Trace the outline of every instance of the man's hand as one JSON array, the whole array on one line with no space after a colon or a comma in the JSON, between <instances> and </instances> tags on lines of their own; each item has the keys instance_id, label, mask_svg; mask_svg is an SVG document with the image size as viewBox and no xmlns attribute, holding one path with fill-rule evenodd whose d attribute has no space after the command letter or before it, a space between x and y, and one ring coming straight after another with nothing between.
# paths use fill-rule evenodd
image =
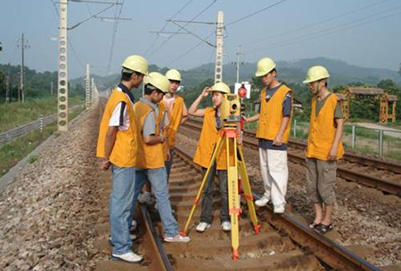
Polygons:
<instances>
[{"instance_id":1,"label":"man's hand","mask_svg":"<svg viewBox=\"0 0 401 271\"><path fill-rule=\"evenodd\" d=\"M171 156L170 149L167 149L167 161L169 161Z\"/></svg>"},{"instance_id":2,"label":"man's hand","mask_svg":"<svg viewBox=\"0 0 401 271\"><path fill-rule=\"evenodd\" d=\"M103 158L100 162L100 169L104 170L108 170L111 164L112 163L108 160L110 159Z\"/></svg>"},{"instance_id":3,"label":"man's hand","mask_svg":"<svg viewBox=\"0 0 401 271\"><path fill-rule=\"evenodd\" d=\"M337 158L337 148L334 148L332 147L329 153L328 157L328 161L335 161Z\"/></svg>"},{"instance_id":4,"label":"man's hand","mask_svg":"<svg viewBox=\"0 0 401 271\"><path fill-rule=\"evenodd\" d=\"M280 146L283 144L283 136L281 135L277 135L275 139L273 141L273 145Z\"/></svg>"}]
</instances>

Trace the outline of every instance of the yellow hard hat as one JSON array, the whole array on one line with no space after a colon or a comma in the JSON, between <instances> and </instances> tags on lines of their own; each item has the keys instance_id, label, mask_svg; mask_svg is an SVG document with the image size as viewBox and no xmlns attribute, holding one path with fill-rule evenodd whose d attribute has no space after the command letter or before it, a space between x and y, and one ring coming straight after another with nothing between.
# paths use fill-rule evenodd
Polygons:
<instances>
[{"instance_id":1,"label":"yellow hard hat","mask_svg":"<svg viewBox=\"0 0 401 271\"><path fill-rule=\"evenodd\" d=\"M313 66L308 70L306 78L303 82L303 83L307 84L313 82L330 77L330 76L326 68L322 66Z\"/></svg>"},{"instance_id":2,"label":"yellow hard hat","mask_svg":"<svg viewBox=\"0 0 401 271\"><path fill-rule=\"evenodd\" d=\"M217 91L221 92L225 94L229 94L230 92L230 88L226 84L222 82L219 82L215 84L211 87L211 91Z\"/></svg>"},{"instance_id":3,"label":"yellow hard hat","mask_svg":"<svg viewBox=\"0 0 401 271\"><path fill-rule=\"evenodd\" d=\"M255 74L256 77L260 77L265 75L273 70L276 66L275 62L270 58L265 57L265 58L260 59L258 63L257 64L257 70Z\"/></svg>"},{"instance_id":4,"label":"yellow hard hat","mask_svg":"<svg viewBox=\"0 0 401 271\"><path fill-rule=\"evenodd\" d=\"M180 81L181 83L182 79L181 75L179 71L175 69L171 69L164 75L168 78L167 79L176 81Z\"/></svg>"},{"instance_id":5,"label":"yellow hard hat","mask_svg":"<svg viewBox=\"0 0 401 271\"><path fill-rule=\"evenodd\" d=\"M137 55L131 55L125 59L122 65L122 67L126 68L133 71L140 73L145 75L148 74L148 62L144 57Z\"/></svg>"},{"instance_id":6,"label":"yellow hard hat","mask_svg":"<svg viewBox=\"0 0 401 271\"><path fill-rule=\"evenodd\" d=\"M168 93L170 85L170 83L168 79L163 75L161 73L155 72L151 72L145 77L144 81L145 85L148 84L150 84L158 89L164 93Z\"/></svg>"}]
</instances>

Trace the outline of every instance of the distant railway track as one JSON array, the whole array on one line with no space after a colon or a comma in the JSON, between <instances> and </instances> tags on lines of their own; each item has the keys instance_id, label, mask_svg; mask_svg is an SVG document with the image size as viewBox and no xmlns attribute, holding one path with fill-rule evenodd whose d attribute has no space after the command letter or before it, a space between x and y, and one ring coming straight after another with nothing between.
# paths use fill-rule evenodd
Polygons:
<instances>
[{"instance_id":1,"label":"distant railway track","mask_svg":"<svg viewBox=\"0 0 401 271\"><path fill-rule=\"evenodd\" d=\"M348 181L356 182L363 185L377 189L385 193L401 196L401 163L399 164L394 163L372 158L359 156L354 154L345 154L344 160L340 161L338 165L337 175L342 178ZM289 145L288 156L290 161L300 164L304 164L305 160L304 151L306 144L300 141L290 140ZM258 140L255 136L255 133L250 131L244 131L244 146L253 149L258 149ZM193 131L200 131L202 126L201 121L192 119L190 119L182 126Z\"/></svg>"}]
</instances>

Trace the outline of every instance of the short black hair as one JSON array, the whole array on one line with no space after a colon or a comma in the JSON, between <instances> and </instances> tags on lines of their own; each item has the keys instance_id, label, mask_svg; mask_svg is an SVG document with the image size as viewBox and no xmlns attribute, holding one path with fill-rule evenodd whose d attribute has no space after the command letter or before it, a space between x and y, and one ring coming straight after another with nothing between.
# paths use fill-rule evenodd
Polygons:
<instances>
[{"instance_id":1,"label":"short black hair","mask_svg":"<svg viewBox=\"0 0 401 271\"><path fill-rule=\"evenodd\" d=\"M277 71L275 67L274 69L272 69L270 73L276 72L277 75Z\"/></svg>"},{"instance_id":2,"label":"short black hair","mask_svg":"<svg viewBox=\"0 0 401 271\"><path fill-rule=\"evenodd\" d=\"M159 92L157 93L163 93L163 94L165 93L159 90L159 89L154 86L150 84L146 84L144 88L144 94L146 95L150 95L154 92L153 91Z\"/></svg>"},{"instance_id":3,"label":"short black hair","mask_svg":"<svg viewBox=\"0 0 401 271\"><path fill-rule=\"evenodd\" d=\"M181 82L182 81L169 79L170 83L176 83L180 84Z\"/></svg>"},{"instance_id":4,"label":"short black hair","mask_svg":"<svg viewBox=\"0 0 401 271\"><path fill-rule=\"evenodd\" d=\"M141 74L141 73L134 71L124 68L123 68L121 72L121 81L129 81L132 75L132 74L136 74L138 76L142 75Z\"/></svg>"}]
</instances>

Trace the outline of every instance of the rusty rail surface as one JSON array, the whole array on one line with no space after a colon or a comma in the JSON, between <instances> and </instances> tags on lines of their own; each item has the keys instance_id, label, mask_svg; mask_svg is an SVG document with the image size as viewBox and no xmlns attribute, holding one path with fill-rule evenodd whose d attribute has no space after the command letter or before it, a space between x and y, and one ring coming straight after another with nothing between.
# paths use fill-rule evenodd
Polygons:
<instances>
[{"instance_id":1,"label":"rusty rail surface","mask_svg":"<svg viewBox=\"0 0 401 271\"><path fill-rule=\"evenodd\" d=\"M401 172L401 164L394 164L390 162L383 161L366 157L366 158L352 154L353 155L346 154L344 160L352 162L356 164L352 169L348 169L340 164L337 165L337 172L338 176L346 180L354 182L383 191L383 192L399 196L401 196L401 175L396 177L398 181L390 180L364 172L359 172L355 170L360 165L373 167L394 172ZM245 131L244 134L244 146L253 149L258 149L258 140L255 136L255 132ZM296 163L305 164L305 157L303 153L292 152L289 148L288 154L289 160ZM183 124L184 127L189 127L198 131L201 131L201 121L192 119ZM300 146L305 147L305 144L297 141L290 141L289 146L298 146L298 150Z\"/></svg>"},{"instance_id":2,"label":"rusty rail surface","mask_svg":"<svg viewBox=\"0 0 401 271\"><path fill-rule=\"evenodd\" d=\"M185 253L185 257L180 258L176 256L177 265L175 270L185 270L192 261L193 265L192 270L259 270L263 265L266 269L273 270L326 270L328 265L328 270L344 270L351 271L355 270L372 271L379 271L380 269L372 265L365 260L324 236L317 233L311 230L294 215L290 213L286 213L282 215L274 215L272 208L263 208L263 213L259 207L258 212L258 216L262 222L262 230L259 238L255 237L252 233L246 238L242 237L241 241L244 247L240 253L245 253L247 249L251 250L255 248L246 242L247 238L255 238L255 242L260 239L265 242L253 244L256 246L268 246L270 242L280 242L283 247L284 239L290 238L295 245L301 248L302 253L293 256L295 250L288 252L281 252L285 255L277 255L277 258L270 256L252 259L241 259L238 261L227 261L223 264L220 259L207 260L214 257L213 253L214 251L213 244L217 242L213 236L207 234L209 230L194 239L184 248L177 247L171 249L166 246L169 251L173 255L181 253ZM174 175L170 184L181 191L190 184L194 187L196 178L201 179L200 167L196 165L192 162L192 155L177 146L175 150L180 162L175 161L178 173ZM182 200L178 203L178 213L183 207L183 203L184 197L188 197L188 191L182 192L172 193L173 197ZM283 257L287 257L290 259L285 261L287 265L279 264ZM278 232L282 235L277 237L283 240L272 239L272 236ZM324 265L320 266L319 261L315 261L314 257L318 258ZM243 223L241 233L248 226ZM182 180L181 186L177 182L174 178ZM193 242L200 242L198 249ZM227 250L230 248L229 242L227 242ZM272 264L271 269L268 268L267 264ZM229 258L230 253L227 253L227 258ZM198 267L199 263L204 266ZM177 216L182 217L182 213ZM222 235L217 239L222 239ZM211 255L207 256L209 252Z\"/></svg>"}]
</instances>

